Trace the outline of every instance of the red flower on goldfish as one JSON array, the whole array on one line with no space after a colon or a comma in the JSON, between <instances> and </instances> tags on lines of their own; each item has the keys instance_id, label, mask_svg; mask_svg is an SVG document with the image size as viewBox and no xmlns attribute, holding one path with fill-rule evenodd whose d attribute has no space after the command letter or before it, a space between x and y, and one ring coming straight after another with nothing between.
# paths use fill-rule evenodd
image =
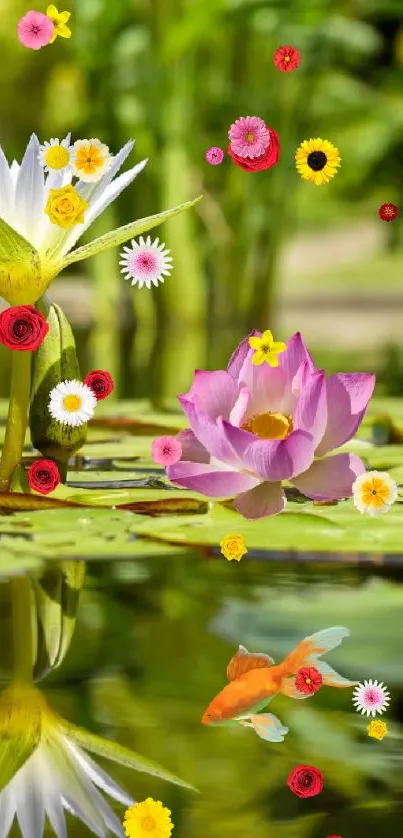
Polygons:
<instances>
[{"instance_id":1,"label":"red flower on goldfish","mask_svg":"<svg viewBox=\"0 0 403 838\"><path fill-rule=\"evenodd\" d=\"M302 667L296 674L295 681L297 689L301 692L307 694L313 694L321 688L323 681L320 671L314 667Z\"/></svg>"},{"instance_id":2,"label":"red flower on goldfish","mask_svg":"<svg viewBox=\"0 0 403 838\"><path fill-rule=\"evenodd\" d=\"M293 794L301 798L311 797L321 793L323 786L323 774L317 767L301 765L294 768L288 777L287 784Z\"/></svg>"}]
</instances>

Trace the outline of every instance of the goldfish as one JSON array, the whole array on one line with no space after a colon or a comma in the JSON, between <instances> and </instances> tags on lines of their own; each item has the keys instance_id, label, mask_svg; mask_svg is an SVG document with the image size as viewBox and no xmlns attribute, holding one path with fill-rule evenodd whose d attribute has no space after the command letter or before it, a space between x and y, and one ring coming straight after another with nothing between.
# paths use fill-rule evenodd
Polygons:
<instances>
[{"instance_id":1,"label":"goldfish","mask_svg":"<svg viewBox=\"0 0 403 838\"><path fill-rule=\"evenodd\" d=\"M262 653L251 653L243 646L239 646L238 651L228 664L227 675L229 682L213 699L202 716L201 722L205 725L226 725L235 723L254 728L257 734L270 741L282 741L284 733L288 731L273 714L256 714L263 708L279 693L295 699L307 699L309 695L298 690L295 681L295 675L301 667L314 666L321 673L324 685L339 688L351 687L360 682L347 680L319 658L325 653L337 647L350 633L347 628L337 626L322 630L306 638L277 665L271 657ZM274 735L281 738L270 738Z\"/></svg>"}]
</instances>

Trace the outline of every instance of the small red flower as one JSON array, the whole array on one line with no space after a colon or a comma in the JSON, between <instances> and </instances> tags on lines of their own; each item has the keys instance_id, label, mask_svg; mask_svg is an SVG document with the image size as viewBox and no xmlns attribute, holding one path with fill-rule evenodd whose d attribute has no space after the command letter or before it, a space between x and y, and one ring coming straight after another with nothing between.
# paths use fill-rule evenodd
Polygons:
<instances>
[{"instance_id":1,"label":"small red flower","mask_svg":"<svg viewBox=\"0 0 403 838\"><path fill-rule=\"evenodd\" d=\"M261 156L251 159L239 156L234 153L229 145L227 150L229 155L233 158L234 163L246 171L259 171L271 168L279 162L280 154L280 142L278 134L272 128L268 128L270 135L270 142L268 147L264 153Z\"/></svg>"},{"instance_id":2,"label":"small red flower","mask_svg":"<svg viewBox=\"0 0 403 838\"><path fill-rule=\"evenodd\" d=\"M49 326L43 314L31 305L9 307L0 314L0 342L9 348L14 350L27 351L33 351L37 349L44 339L49 330Z\"/></svg>"},{"instance_id":3,"label":"small red flower","mask_svg":"<svg viewBox=\"0 0 403 838\"><path fill-rule=\"evenodd\" d=\"M40 459L33 462L28 471L29 488L41 494L46 495L53 491L61 481L60 474L56 464L52 460Z\"/></svg>"},{"instance_id":4,"label":"small red flower","mask_svg":"<svg viewBox=\"0 0 403 838\"><path fill-rule=\"evenodd\" d=\"M96 370L87 374L83 383L89 387L93 392L97 400L102 400L108 397L114 388L113 380L109 372L101 370Z\"/></svg>"},{"instance_id":5,"label":"small red flower","mask_svg":"<svg viewBox=\"0 0 403 838\"><path fill-rule=\"evenodd\" d=\"M288 777L287 784L292 792L298 797L303 798L314 796L320 793L323 787L323 774L317 767L301 765L294 768Z\"/></svg>"},{"instance_id":6,"label":"small red flower","mask_svg":"<svg viewBox=\"0 0 403 838\"><path fill-rule=\"evenodd\" d=\"M397 206L391 203L385 203L380 206L378 211L380 218L385 221L389 222L395 219L399 215L399 210Z\"/></svg>"},{"instance_id":7,"label":"small red flower","mask_svg":"<svg viewBox=\"0 0 403 838\"><path fill-rule=\"evenodd\" d=\"M274 64L281 72L291 72L299 66L300 62L300 54L297 48L289 46L282 46L276 50L274 57Z\"/></svg>"},{"instance_id":8,"label":"small red flower","mask_svg":"<svg viewBox=\"0 0 403 838\"><path fill-rule=\"evenodd\" d=\"M307 694L313 694L321 688L323 681L321 673L314 667L303 667L296 673L295 682L297 689L301 692Z\"/></svg>"}]
</instances>

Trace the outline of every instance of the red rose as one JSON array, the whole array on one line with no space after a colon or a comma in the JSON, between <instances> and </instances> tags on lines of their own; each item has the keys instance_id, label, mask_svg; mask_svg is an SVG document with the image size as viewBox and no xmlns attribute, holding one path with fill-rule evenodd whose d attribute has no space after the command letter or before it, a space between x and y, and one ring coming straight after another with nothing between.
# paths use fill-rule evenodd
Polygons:
<instances>
[{"instance_id":1,"label":"red rose","mask_svg":"<svg viewBox=\"0 0 403 838\"><path fill-rule=\"evenodd\" d=\"M30 489L45 495L53 491L61 481L60 473L53 460L39 459L34 462L30 467L28 471L28 480Z\"/></svg>"},{"instance_id":2,"label":"red rose","mask_svg":"<svg viewBox=\"0 0 403 838\"><path fill-rule=\"evenodd\" d=\"M282 46L276 50L274 57L274 64L281 72L290 72L296 69L300 63L300 53L296 48L289 46Z\"/></svg>"},{"instance_id":3,"label":"red rose","mask_svg":"<svg viewBox=\"0 0 403 838\"><path fill-rule=\"evenodd\" d=\"M295 682L297 689L301 692L307 694L312 694L319 690L323 683L322 674L314 667L303 667L296 673Z\"/></svg>"},{"instance_id":4,"label":"red rose","mask_svg":"<svg viewBox=\"0 0 403 838\"><path fill-rule=\"evenodd\" d=\"M251 158L240 157L233 152L229 144L227 151L237 165L246 171L259 171L271 168L279 162L280 154L280 144L279 137L275 130L267 127L270 133L270 142L268 147L264 153L259 157L251 159Z\"/></svg>"},{"instance_id":5,"label":"red rose","mask_svg":"<svg viewBox=\"0 0 403 838\"><path fill-rule=\"evenodd\" d=\"M298 797L303 798L314 796L320 793L323 787L323 775L321 771L315 767L302 765L294 768L288 777L287 784L292 792Z\"/></svg>"},{"instance_id":6,"label":"red rose","mask_svg":"<svg viewBox=\"0 0 403 838\"><path fill-rule=\"evenodd\" d=\"M114 387L113 380L109 372L101 370L96 370L87 374L87 375L83 383L89 387L93 392L97 400L103 400L113 391Z\"/></svg>"},{"instance_id":7,"label":"red rose","mask_svg":"<svg viewBox=\"0 0 403 838\"><path fill-rule=\"evenodd\" d=\"M379 207L378 213L381 219L385 221L389 222L397 217L399 213L398 207L391 203L384 203Z\"/></svg>"},{"instance_id":8,"label":"red rose","mask_svg":"<svg viewBox=\"0 0 403 838\"><path fill-rule=\"evenodd\" d=\"M37 349L44 339L49 329L49 326L43 314L31 305L9 307L0 314L0 342L9 348L15 350L33 351Z\"/></svg>"}]
</instances>

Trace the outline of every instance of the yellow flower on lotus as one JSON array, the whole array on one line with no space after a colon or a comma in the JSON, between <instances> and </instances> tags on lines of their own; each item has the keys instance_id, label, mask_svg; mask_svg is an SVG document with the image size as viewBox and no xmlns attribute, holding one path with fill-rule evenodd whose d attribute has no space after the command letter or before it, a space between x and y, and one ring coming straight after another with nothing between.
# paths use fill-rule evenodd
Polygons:
<instances>
[{"instance_id":1,"label":"yellow flower on lotus","mask_svg":"<svg viewBox=\"0 0 403 838\"><path fill-rule=\"evenodd\" d=\"M88 140L79 140L74 143L73 162L73 171L75 175L85 182L96 182L105 174L110 167L113 158L110 154L108 147L95 138Z\"/></svg>"},{"instance_id":2,"label":"yellow flower on lotus","mask_svg":"<svg viewBox=\"0 0 403 838\"><path fill-rule=\"evenodd\" d=\"M160 801L155 801L151 798L148 798L144 801L131 806L126 812L123 824L127 838L170 838L173 827L170 817L171 813Z\"/></svg>"},{"instance_id":3,"label":"yellow flower on lotus","mask_svg":"<svg viewBox=\"0 0 403 838\"><path fill-rule=\"evenodd\" d=\"M12 306L33 304L41 297L58 274L69 265L120 245L152 229L183 210L192 207L200 198L165 211L124 225L101 236L94 241L73 250L79 238L145 167L147 159L122 174L117 174L135 144L129 141L108 163L105 172L92 183L83 175L75 185L75 192L86 205L84 221L79 221L79 213L72 224L70 210L73 204L78 209L77 197L73 197L71 182L74 175L72 169L75 147L70 145L70 135L60 142L40 145L37 137L32 135L21 164L14 161L10 167L0 146L0 295ZM53 205L54 192L70 186L60 205ZM53 223L45 208L56 211Z\"/></svg>"},{"instance_id":4,"label":"yellow flower on lotus","mask_svg":"<svg viewBox=\"0 0 403 838\"><path fill-rule=\"evenodd\" d=\"M229 561L233 560L240 561L244 555L248 552L242 535L233 535L229 534L220 543L221 551L222 555Z\"/></svg>"},{"instance_id":5,"label":"yellow flower on lotus","mask_svg":"<svg viewBox=\"0 0 403 838\"><path fill-rule=\"evenodd\" d=\"M367 729L368 731L368 736L369 736L378 740L381 741L387 733L387 725L384 721L378 720L372 720Z\"/></svg>"},{"instance_id":6,"label":"yellow flower on lotus","mask_svg":"<svg viewBox=\"0 0 403 838\"><path fill-rule=\"evenodd\" d=\"M44 212L49 216L52 223L57 225L65 229L71 229L75 224L84 223L84 212L89 206L87 202L83 200L73 185L70 184L66 186L58 189L50 189L48 199Z\"/></svg>"},{"instance_id":7,"label":"yellow flower on lotus","mask_svg":"<svg viewBox=\"0 0 403 838\"><path fill-rule=\"evenodd\" d=\"M70 38L72 33L70 29L66 25L66 24L72 14L67 11L59 12L54 4L50 4L47 8L46 12L46 16L52 20L54 24L54 31L50 43L53 43L58 35L64 38Z\"/></svg>"},{"instance_id":8,"label":"yellow flower on lotus","mask_svg":"<svg viewBox=\"0 0 403 838\"><path fill-rule=\"evenodd\" d=\"M286 350L286 344L283 342L278 342L274 341L272 333L270 330L266 330L261 337L257 336L253 336L249 337L249 346L256 350L252 357L252 363L255 365L259 365L266 361L271 367L277 367L279 364L278 355Z\"/></svg>"}]
</instances>

